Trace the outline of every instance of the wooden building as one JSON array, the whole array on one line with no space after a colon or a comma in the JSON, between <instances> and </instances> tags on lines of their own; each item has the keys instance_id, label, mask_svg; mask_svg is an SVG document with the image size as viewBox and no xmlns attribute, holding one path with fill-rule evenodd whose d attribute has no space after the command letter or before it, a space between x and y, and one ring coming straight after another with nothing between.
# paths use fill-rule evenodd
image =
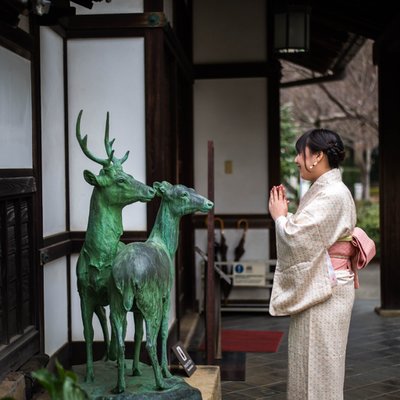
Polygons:
<instances>
[{"instance_id":1,"label":"wooden building","mask_svg":"<svg viewBox=\"0 0 400 400\"><path fill-rule=\"evenodd\" d=\"M82 170L87 169L97 173L98 167L84 156L75 138L75 124L79 110L83 108L82 129L94 154L104 154L103 139L106 112L110 111L110 136L116 139L114 147L121 158L128 148L131 152L124 170L147 184L162 180L194 186L200 193L207 195L206 164L206 140L214 140L216 152L216 214L225 216L226 228L235 228L238 219L247 218L250 224L249 235L253 257L266 258L273 254L272 223L266 212L266 200L269 186L279 183L279 112L280 66L273 43L274 0L114 0L110 2L53 0L49 11L40 16L42 1L3 0L0 4L0 249L1 263L0 286L0 376L19 367L35 354L43 352L69 363L84 361L83 335L75 273L75 266L86 228L91 188L83 179ZM400 311L400 213L396 210L400 200L400 175L397 170L397 145L400 78L400 42L399 5L357 0L332 2L310 0L310 52L284 55L288 59L323 75L320 80L338 79L365 37L375 41L374 59L379 71L381 254L381 314ZM170 323L171 342L179 337L181 319L186 312L198 310L199 274L192 246L204 244L204 217L183 218L180 248L176 258L176 280ZM127 207L124 212L125 241L144 240L152 226L158 207L157 201ZM234 173L228 175L223 165L229 160ZM103 340L97 325L95 339Z\"/></svg>"}]
</instances>

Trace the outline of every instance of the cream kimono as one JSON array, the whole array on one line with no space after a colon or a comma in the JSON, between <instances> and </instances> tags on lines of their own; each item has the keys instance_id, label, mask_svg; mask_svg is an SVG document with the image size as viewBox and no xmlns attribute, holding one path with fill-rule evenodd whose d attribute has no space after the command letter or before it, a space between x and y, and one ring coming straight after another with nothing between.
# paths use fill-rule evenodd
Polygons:
<instances>
[{"instance_id":1,"label":"cream kimono","mask_svg":"<svg viewBox=\"0 0 400 400\"><path fill-rule=\"evenodd\" d=\"M340 238L350 235L354 228L356 220L355 206L351 194L342 181L339 169L333 169L318 178L303 197L296 213L276 219L276 233L278 261L275 273L270 305L270 315L291 315L289 338L288 400L343 400L344 367L346 347L352 306L354 301L354 285L351 272L348 273L344 284L333 286L329 274L329 257L326 250Z\"/></svg>"}]
</instances>

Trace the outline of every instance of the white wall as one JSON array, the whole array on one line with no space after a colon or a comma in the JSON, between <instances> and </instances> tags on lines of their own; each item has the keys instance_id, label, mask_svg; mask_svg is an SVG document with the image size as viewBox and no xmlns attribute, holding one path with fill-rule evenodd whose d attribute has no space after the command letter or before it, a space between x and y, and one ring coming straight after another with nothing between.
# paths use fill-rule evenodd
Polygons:
<instances>
[{"instance_id":1,"label":"white wall","mask_svg":"<svg viewBox=\"0 0 400 400\"><path fill-rule=\"evenodd\" d=\"M76 15L85 14L107 14L130 13L143 13L143 0L113 0L108 3L106 1L98 2L94 2L91 10L87 8L74 3L70 6L76 7Z\"/></svg>"},{"instance_id":2,"label":"white wall","mask_svg":"<svg viewBox=\"0 0 400 400\"><path fill-rule=\"evenodd\" d=\"M195 156L194 165L196 190L207 194L207 142L212 139L214 143L215 191L215 213L220 214L267 214L268 179L267 118L267 78L244 78L235 79L196 80L194 87L194 140ZM251 0L244 2L240 0L194 0L193 5L194 29L193 27L194 64L207 63L266 62L266 2L262 0ZM265 229L251 229L247 232L246 251L241 260L265 260L269 258L269 231ZM265 298L268 294L266 289L257 290L240 288L232 291L230 298ZM225 234L229 248L228 259L234 259L233 251L240 238L242 230L226 229ZM200 257L196 258L197 299L200 299L202 290ZM196 230L195 244L206 251L206 230ZM226 173L225 167L228 161L232 167L232 173Z\"/></svg>"},{"instance_id":3,"label":"white wall","mask_svg":"<svg viewBox=\"0 0 400 400\"><path fill-rule=\"evenodd\" d=\"M266 80L261 78L251 79L199 80L195 82L194 88L195 174L195 188L201 193L207 193L207 140L214 140L215 166L215 212L229 214L250 213L266 213L267 183L267 138L266 115ZM232 161L233 174L226 174L224 169L225 161Z\"/></svg>"},{"instance_id":4,"label":"white wall","mask_svg":"<svg viewBox=\"0 0 400 400\"><path fill-rule=\"evenodd\" d=\"M75 135L75 124L80 109L84 110L81 122L81 132L88 135L88 147L92 153L101 158L105 158L104 139L106 112L110 111L110 139L115 138L114 148L116 157L120 158L130 149L130 154L124 165L124 171L134 176L137 180L146 183L145 133L144 51L144 38L117 38L115 39L86 39L68 40L68 90L70 177L71 230L86 230L91 192L92 188L83 178L83 170L87 169L95 173L99 172L101 166L88 159L80 148ZM124 230L146 230L146 205L141 202L125 207L123 212Z\"/></svg>"},{"instance_id":5,"label":"white wall","mask_svg":"<svg viewBox=\"0 0 400 400\"><path fill-rule=\"evenodd\" d=\"M66 258L64 257L49 263L44 266L44 312L45 334L45 352L50 356L62 347L68 340L68 316L67 279L67 275Z\"/></svg>"},{"instance_id":6,"label":"white wall","mask_svg":"<svg viewBox=\"0 0 400 400\"><path fill-rule=\"evenodd\" d=\"M40 31L41 61L41 96L42 118L42 173L43 195L43 232L45 237L54 234L65 231L66 227L65 152L64 142L65 138L64 113L64 90L63 67L63 40L53 30L43 26Z\"/></svg>"},{"instance_id":7,"label":"white wall","mask_svg":"<svg viewBox=\"0 0 400 400\"><path fill-rule=\"evenodd\" d=\"M0 168L32 168L32 114L31 91L31 65L30 61L0 46L0 129L1 135L0 158Z\"/></svg>"},{"instance_id":8,"label":"white wall","mask_svg":"<svg viewBox=\"0 0 400 400\"><path fill-rule=\"evenodd\" d=\"M195 81L194 94L195 166L195 187L201 193L207 193L207 140L214 140L215 198L215 213L220 214L266 214L268 181L267 168L266 79L249 79L201 80ZM250 229L247 234L246 243L246 252L241 259L248 260L269 260L269 231L265 229ZM231 291L230 299L245 298L267 298L267 289L255 289L241 288ZM228 260L234 257L234 249L240 239L241 230L225 229L228 248ZM206 251L207 247L206 230L197 230L195 240L196 245ZM201 299L201 258L197 258L196 266L197 298ZM225 173L224 165L227 160L232 161L232 174Z\"/></svg>"},{"instance_id":9,"label":"white wall","mask_svg":"<svg viewBox=\"0 0 400 400\"><path fill-rule=\"evenodd\" d=\"M231 62L266 61L266 35L265 22L266 18L265 5L265 0L194 0L193 5L193 46L194 63Z\"/></svg>"}]
</instances>

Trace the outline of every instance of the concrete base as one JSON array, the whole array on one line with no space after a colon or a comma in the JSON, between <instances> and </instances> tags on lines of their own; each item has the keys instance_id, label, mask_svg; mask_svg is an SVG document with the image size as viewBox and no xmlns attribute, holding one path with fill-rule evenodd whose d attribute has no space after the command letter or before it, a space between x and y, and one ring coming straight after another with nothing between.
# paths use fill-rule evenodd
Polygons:
<instances>
[{"instance_id":1,"label":"concrete base","mask_svg":"<svg viewBox=\"0 0 400 400\"><path fill-rule=\"evenodd\" d=\"M197 369L193 375L189 379L188 377L184 378L187 383L191 386L196 388L200 390L202 396L202 400L222 400L221 391L221 387L220 370L219 366L197 365Z\"/></svg>"},{"instance_id":2,"label":"concrete base","mask_svg":"<svg viewBox=\"0 0 400 400\"><path fill-rule=\"evenodd\" d=\"M0 382L0 399L4 397L8 397L17 400L25 400L26 396L25 395L25 378L23 373L17 372L10 372L4 379L4 380Z\"/></svg>"},{"instance_id":3,"label":"concrete base","mask_svg":"<svg viewBox=\"0 0 400 400\"><path fill-rule=\"evenodd\" d=\"M375 312L379 315L383 317L400 317L400 310L398 309L383 309L379 307L375 307Z\"/></svg>"}]
</instances>

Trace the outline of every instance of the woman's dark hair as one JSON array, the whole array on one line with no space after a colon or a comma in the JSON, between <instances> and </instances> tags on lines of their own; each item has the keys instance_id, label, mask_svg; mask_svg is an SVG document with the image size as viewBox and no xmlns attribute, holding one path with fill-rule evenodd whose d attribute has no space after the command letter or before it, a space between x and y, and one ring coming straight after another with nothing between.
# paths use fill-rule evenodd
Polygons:
<instances>
[{"instance_id":1,"label":"woman's dark hair","mask_svg":"<svg viewBox=\"0 0 400 400\"><path fill-rule=\"evenodd\" d=\"M306 156L305 151L306 147L308 146L312 154L320 152L325 153L328 159L329 166L332 168L338 168L340 163L344 160L345 155L345 151L343 143L339 135L335 132L325 129L313 129L304 133L297 141L295 146L298 154L302 153L305 161Z\"/></svg>"}]
</instances>

